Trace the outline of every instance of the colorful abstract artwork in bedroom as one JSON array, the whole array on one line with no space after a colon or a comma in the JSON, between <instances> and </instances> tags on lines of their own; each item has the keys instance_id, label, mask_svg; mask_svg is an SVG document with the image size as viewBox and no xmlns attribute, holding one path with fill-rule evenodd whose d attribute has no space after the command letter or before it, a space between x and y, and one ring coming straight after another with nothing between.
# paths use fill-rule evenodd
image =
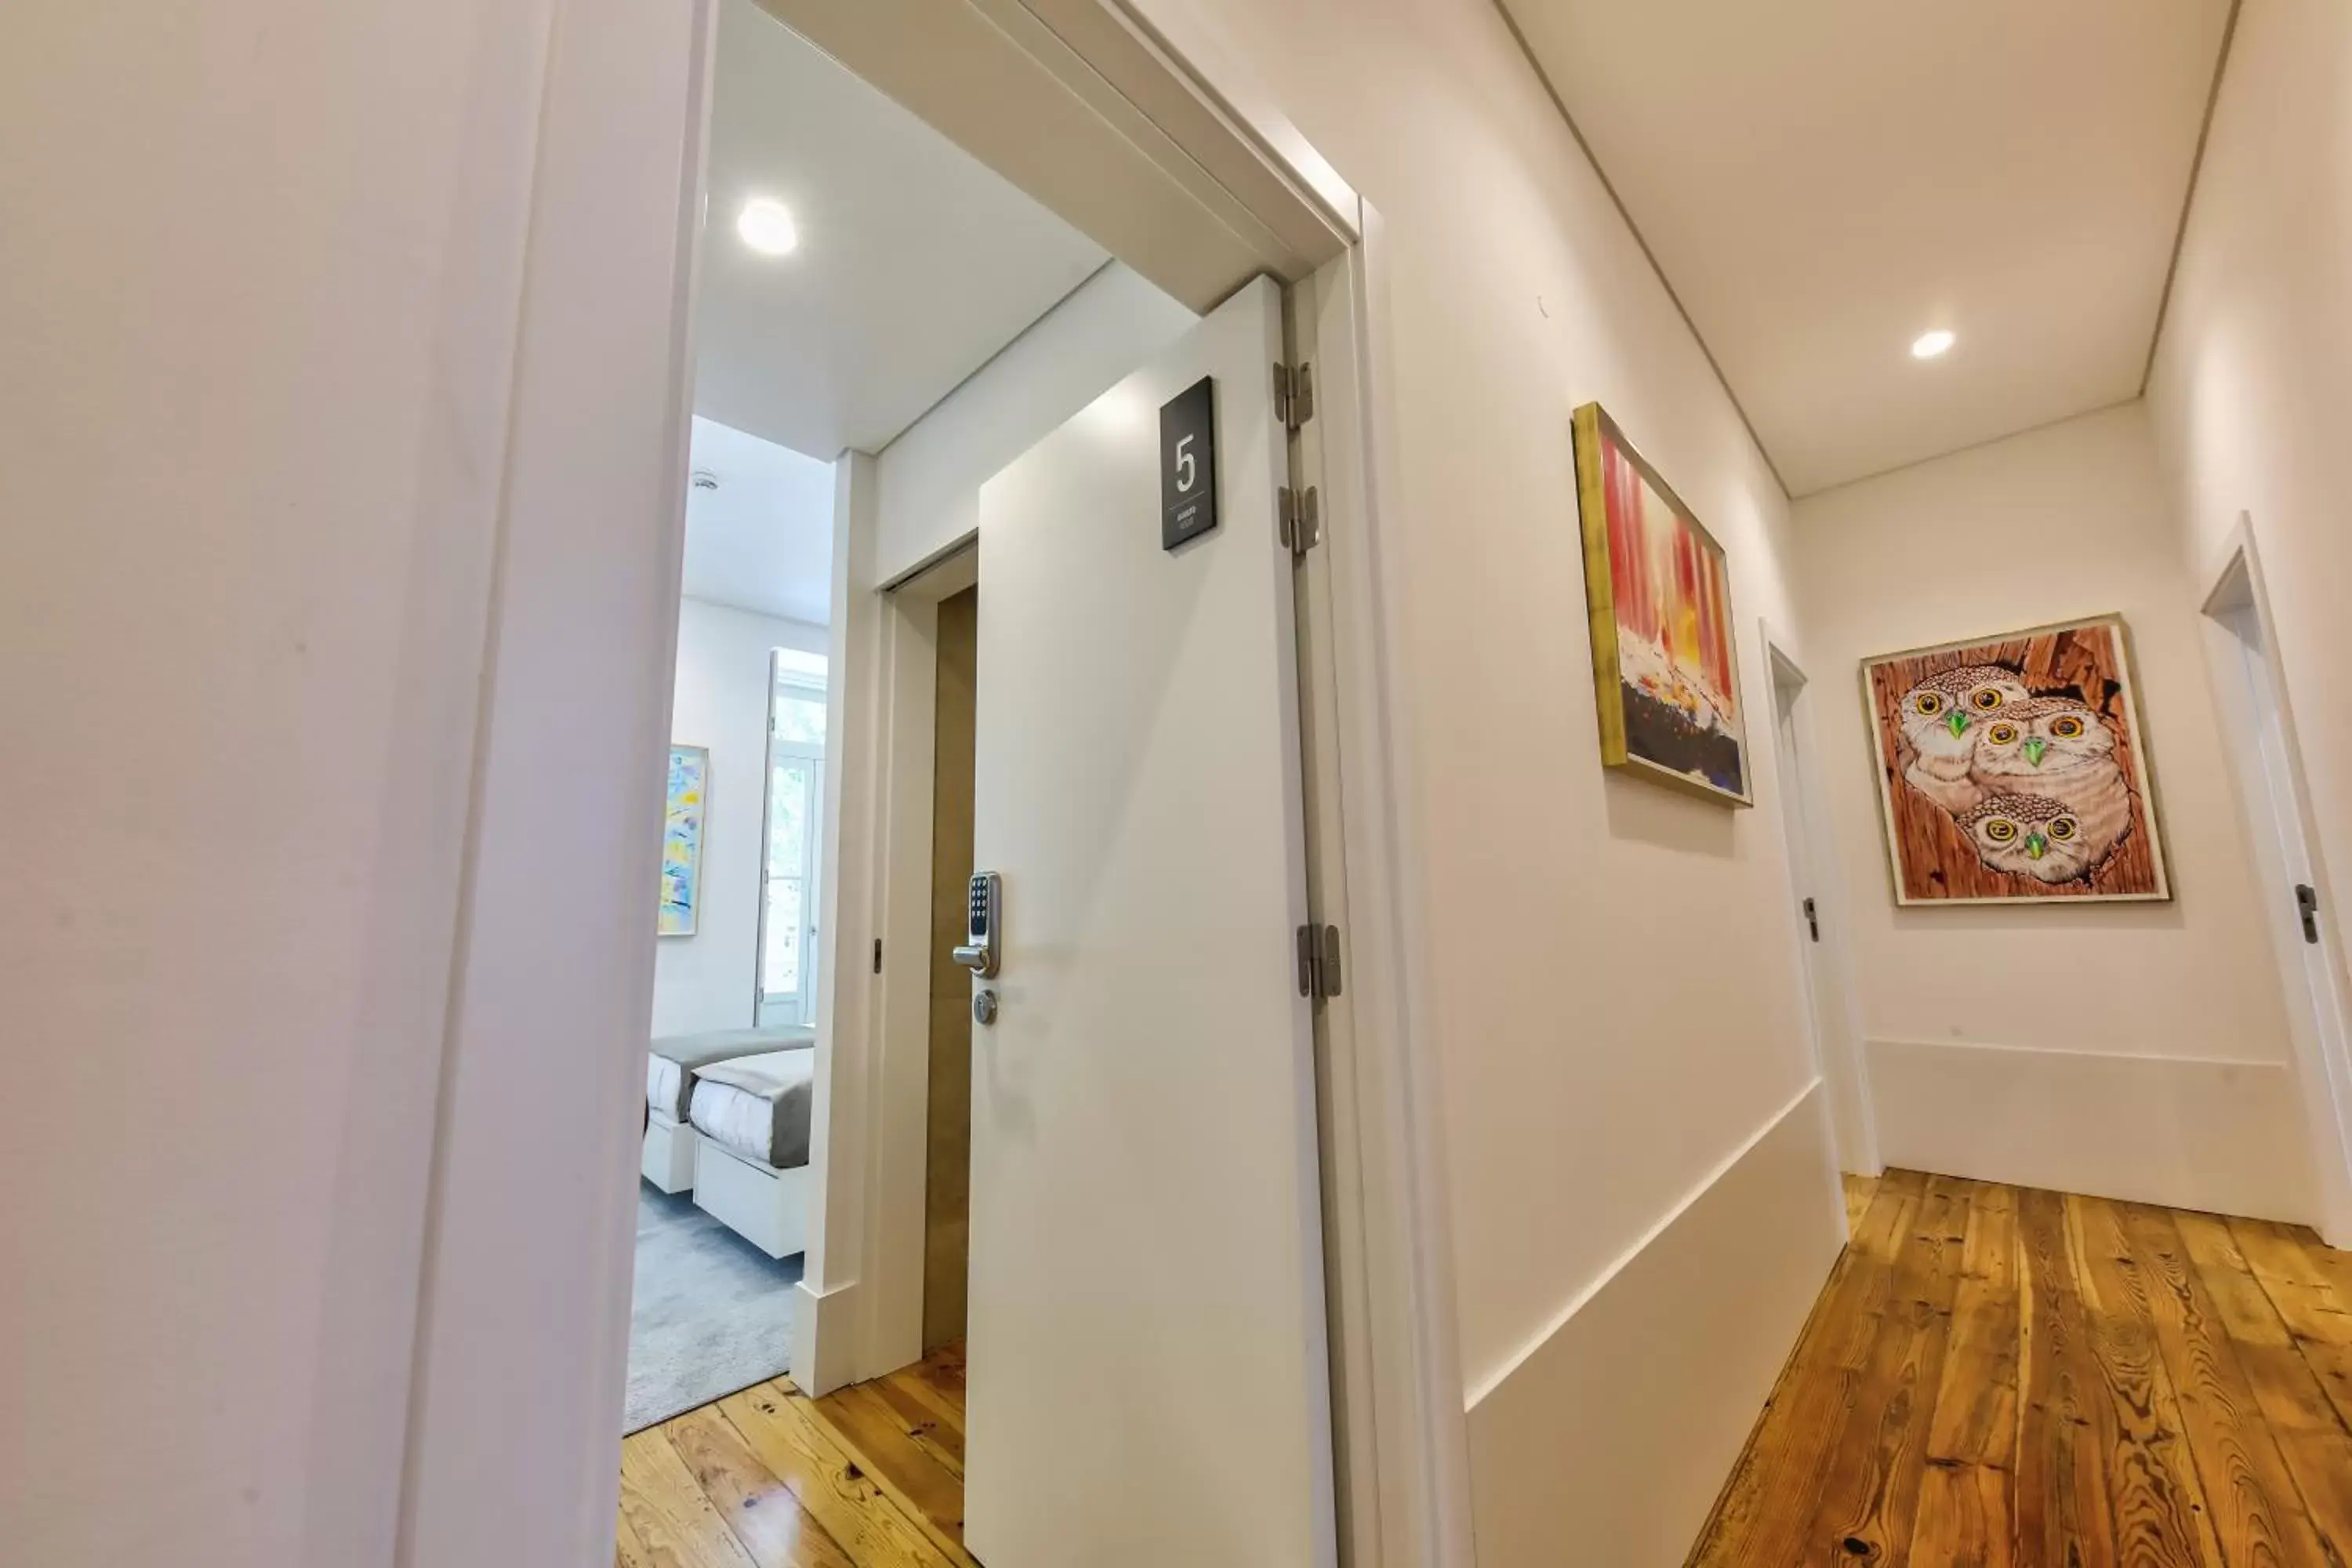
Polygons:
<instances>
[{"instance_id":1,"label":"colorful abstract artwork in bedroom","mask_svg":"<svg viewBox=\"0 0 2352 1568\"><path fill-rule=\"evenodd\" d=\"M669 751L657 934L664 936L690 936L696 931L698 912L698 879L703 843L709 760L708 748L680 746Z\"/></svg>"},{"instance_id":2,"label":"colorful abstract artwork in bedroom","mask_svg":"<svg viewBox=\"0 0 2352 1568\"><path fill-rule=\"evenodd\" d=\"M1751 801L1726 553L1597 404L1587 404L1572 414L1586 584L1603 763L1739 806Z\"/></svg>"},{"instance_id":3,"label":"colorful abstract artwork in bedroom","mask_svg":"<svg viewBox=\"0 0 2352 1568\"><path fill-rule=\"evenodd\" d=\"M1862 668L1898 904L2165 900L2170 896L2122 619L2109 616L1868 659Z\"/></svg>"}]
</instances>

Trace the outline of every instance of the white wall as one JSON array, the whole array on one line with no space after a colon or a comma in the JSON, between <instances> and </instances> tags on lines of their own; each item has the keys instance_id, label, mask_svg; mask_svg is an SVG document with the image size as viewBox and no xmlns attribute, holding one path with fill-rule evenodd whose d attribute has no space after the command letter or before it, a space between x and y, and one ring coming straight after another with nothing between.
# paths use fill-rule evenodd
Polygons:
<instances>
[{"instance_id":1,"label":"white wall","mask_svg":"<svg viewBox=\"0 0 2352 1568\"><path fill-rule=\"evenodd\" d=\"M1842 1241L1827 1133L1804 1036L1773 773L1769 679L1755 651L1757 617L1792 626L1785 500L1685 324L1490 0L1197 0L1188 8L1386 222L1399 493L1391 496L1406 701L1425 1046L1440 1058L1477 1533L1491 1564L1557 1561L1564 1541L1592 1562L1678 1561L1701 1523ZM1569 429L1572 407L1600 398L1727 548L1759 808L1736 812L1600 768ZM1671 1245L1725 1183L1747 1240L1735 1313L1714 1310L1727 1279ZM1520 1380L1574 1397L1515 1397ZM1537 1474L1506 1458L1542 1455Z\"/></svg>"},{"instance_id":2,"label":"white wall","mask_svg":"<svg viewBox=\"0 0 2352 1568\"><path fill-rule=\"evenodd\" d=\"M2287 1034L2206 677L2196 593L2178 547L2145 405L2136 402L1813 496L1794 505L1800 608L1825 700L1817 710L1829 801L1836 822L1883 1157L1894 1165L2208 1209L2308 1219L2310 1190ZM2113 611L2126 616L2174 900L2164 904L1953 909L1894 906L1866 717L1854 680L1864 658Z\"/></svg>"},{"instance_id":3,"label":"white wall","mask_svg":"<svg viewBox=\"0 0 2352 1568\"><path fill-rule=\"evenodd\" d=\"M1108 263L883 449L877 462L878 529L874 566L882 582L891 581L975 531L979 486L1185 330L1195 319L1192 312L1123 264Z\"/></svg>"},{"instance_id":4,"label":"white wall","mask_svg":"<svg viewBox=\"0 0 2352 1568\"><path fill-rule=\"evenodd\" d=\"M2342 426L2352 401L2352 11L2336 0L2244 0L2214 117L2147 398L2186 551L2200 591L2209 585L2218 552L2242 511L2251 517L2275 621L2276 651L2297 729L2317 828L2321 904L2340 952L2351 942L2352 857L2352 620L2342 608L2352 569L2352 449Z\"/></svg>"},{"instance_id":5,"label":"white wall","mask_svg":"<svg viewBox=\"0 0 2352 1568\"><path fill-rule=\"evenodd\" d=\"M536 386L516 325L551 58L552 16L625 34L629 22L592 0L424 0L392 7L257 0L159 6L28 0L0 8L0 853L14 894L0 912L0 993L15 1088L3 1112L15 1176L0 1195L0 1508L10 1561L87 1564L199 1559L270 1568L388 1563L397 1530L427 1187L466 866L499 531L541 511L507 485L518 385ZM593 489L561 509L573 588L592 584L614 517L659 542L660 492L620 480L621 442L574 466ZM574 377L582 430L629 429L658 447L663 365L633 361L619 330L592 345L646 405L600 424L596 374ZM681 77L682 6L621 42L643 73ZM634 314L626 245L598 273L609 319ZM530 1517L535 1454L498 1468L509 1515ZM599 638L625 651L638 621L600 600ZM605 779L588 776L563 824L597 812ZM656 203L644 241L666 257L675 238ZM635 101L604 100L606 120L644 129ZM678 163L672 138L641 137L639 155ZM652 722L631 744L658 743L658 707L614 710ZM502 612L503 637L521 646L538 622ZM605 167L602 194L627 203L625 169ZM549 300L541 324L568 331L577 320ZM591 686L606 672L591 657L567 678ZM589 1559L507 1552L510 1565Z\"/></svg>"},{"instance_id":6,"label":"white wall","mask_svg":"<svg viewBox=\"0 0 2352 1568\"><path fill-rule=\"evenodd\" d=\"M657 1036L751 1026L753 1021L771 651L781 647L824 654L830 636L825 628L687 598L681 601L671 730L673 743L709 747L711 769L700 889L701 907L696 934L657 938L651 1032Z\"/></svg>"}]
</instances>

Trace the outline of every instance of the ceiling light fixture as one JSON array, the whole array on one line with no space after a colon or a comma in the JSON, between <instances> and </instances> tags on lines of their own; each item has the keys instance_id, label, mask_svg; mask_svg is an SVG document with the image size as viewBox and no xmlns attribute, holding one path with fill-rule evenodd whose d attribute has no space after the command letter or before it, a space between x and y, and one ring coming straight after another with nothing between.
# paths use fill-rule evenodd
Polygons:
<instances>
[{"instance_id":1,"label":"ceiling light fixture","mask_svg":"<svg viewBox=\"0 0 2352 1568\"><path fill-rule=\"evenodd\" d=\"M791 213L782 203L764 197L755 197L746 201L740 211L737 222L738 235L750 248L765 256L781 256L792 252L798 244L797 229Z\"/></svg>"},{"instance_id":2,"label":"ceiling light fixture","mask_svg":"<svg viewBox=\"0 0 2352 1568\"><path fill-rule=\"evenodd\" d=\"M1914 358L1924 360L1938 357L1950 349L1956 341L1955 334L1948 330L1936 329L1920 335L1910 347Z\"/></svg>"}]
</instances>

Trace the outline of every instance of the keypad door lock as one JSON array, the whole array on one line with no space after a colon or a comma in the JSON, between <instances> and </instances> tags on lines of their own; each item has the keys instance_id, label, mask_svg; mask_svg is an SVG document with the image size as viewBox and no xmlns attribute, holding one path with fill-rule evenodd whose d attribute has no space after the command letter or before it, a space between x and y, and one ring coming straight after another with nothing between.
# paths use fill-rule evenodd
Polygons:
<instances>
[{"instance_id":1,"label":"keypad door lock","mask_svg":"<svg viewBox=\"0 0 2352 1568\"><path fill-rule=\"evenodd\" d=\"M997 975L1001 963L1002 878L995 872L981 872L971 877L968 892L967 942L952 950L953 962L971 970L980 979Z\"/></svg>"}]
</instances>

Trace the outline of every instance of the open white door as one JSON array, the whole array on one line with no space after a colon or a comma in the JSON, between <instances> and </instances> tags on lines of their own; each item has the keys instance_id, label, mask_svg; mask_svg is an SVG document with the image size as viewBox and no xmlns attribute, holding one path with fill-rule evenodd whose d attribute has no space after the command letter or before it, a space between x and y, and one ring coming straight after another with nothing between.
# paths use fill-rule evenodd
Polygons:
<instances>
[{"instance_id":1,"label":"open white door","mask_svg":"<svg viewBox=\"0 0 2352 1568\"><path fill-rule=\"evenodd\" d=\"M1307 920L1291 566L1276 522L1284 447L1270 386L1282 343L1279 289L1263 278L992 479L981 491L974 862L1003 878L1000 973L975 985L996 994L998 1016L973 1035L966 1542L978 1560L1000 1568L1332 1563L1335 1552L1310 1003L1299 994L1292 934ZM1162 549L1160 408L1205 375L1213 377L1218 528L1171 551Z\"/></svg>"}]
</instances>

